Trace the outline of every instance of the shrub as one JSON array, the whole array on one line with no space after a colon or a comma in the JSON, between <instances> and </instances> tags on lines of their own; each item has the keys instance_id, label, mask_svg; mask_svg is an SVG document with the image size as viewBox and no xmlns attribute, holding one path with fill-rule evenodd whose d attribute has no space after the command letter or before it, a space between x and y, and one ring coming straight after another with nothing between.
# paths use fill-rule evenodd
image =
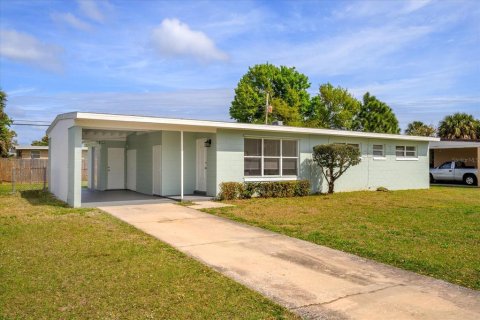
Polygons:
<instances>
[{"instance_id":1,"label":"shrub","mask_svg":"<svg viewBox=\"0 0 480 320\"><path fill-rule=\"evenodd\" d=\"M242 198L244 193L244 184L239 182L224 182L220 184L219 200L232 200L240 198Z\"/></svg>"},{"instance_id":2,"label":"shrub","mask_svg":"<svg viewBox=\"0 0 480 320\"><path fill-rule=\"evenodd\" d=\"M381 192L390 192L388 191L390 190L385 187L379 187L375 190Z\"/></svg>"},{"instance_id":3,"label":"shrub","mask_svg":"<svg viewBox=\"0 0 480 320\"><path fill-rule=\"evenodd\" d=\"M235 182L228 182L220 184L220 190L219 197L221 200L244 199L248 199L256 196L264 198L279 197L288 197L305 196L310 194L310 182L307 180L299 180L297 181L286 181L264 182L247 182L243 184Z\"/></svg>"}]
</instances>

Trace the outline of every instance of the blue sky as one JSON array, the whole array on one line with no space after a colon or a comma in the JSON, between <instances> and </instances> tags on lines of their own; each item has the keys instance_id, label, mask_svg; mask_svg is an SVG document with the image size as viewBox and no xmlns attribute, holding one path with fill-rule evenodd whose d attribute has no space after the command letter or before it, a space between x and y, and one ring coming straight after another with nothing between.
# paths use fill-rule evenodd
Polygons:
<instances>
[{"instance_id":1,"label":"blue sky","mask_svg":"<svg viewBox=\"0 0 480 320\"><path fill-rule=\"evenodd\" d=\"M480 117L480 2L475 1L255 1L12 1L0 1L0 86L9 96L7 111L13 119L51 121L56 114L77 110L82 111L151 115L200 119L229 120L228 110L238 81L251 65L267 62L280 65L294 66L310 78L312 95L316 93L320 84L327 82L347 88L359 99L367 90L389 104L394 110L403 128L413 119L435 124L446 114L461 111ZM45 128L16 126L19 143L27 143L42 136Z\"/></svg>"}]
</instances>

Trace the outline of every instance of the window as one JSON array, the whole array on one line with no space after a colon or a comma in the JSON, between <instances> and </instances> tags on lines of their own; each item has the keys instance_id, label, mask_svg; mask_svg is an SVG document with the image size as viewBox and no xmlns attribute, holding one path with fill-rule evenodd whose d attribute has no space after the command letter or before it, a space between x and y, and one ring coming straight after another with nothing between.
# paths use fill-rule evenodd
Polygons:
<instances>
[{"instance_id":1,"label":"window","mask_svg":"<svg viewBox=\"0 0 480 320\"><path fill-rule=\"evenodd\" d=\"M244 176L295 176L298 172L298 142L295 140L271 139L261 139L245 138L244 143Z\"/></svg>"},{"instance_id":2,"label":"window","mask_svg":"<svg viewBox=\"0 0 480 320\"><path fill-rule=\"evenodd\" d=\"M373 156L376 157L383 157L385 156L384 149L384 145L375 145L374 143L373 148Z\"/></svg>"},{"instance_id":3,"label":"window","mask_svg":"<svg viewBox=\"0 0 480 320\"><path fill-rule=\"evenodd\" d=\"M396 146L396 155L397 157L406 158L416 158L417 154L416 153L416 147L414 146Z\"/></svg>"},{"instance_id":4,"label":"window","mask_svg":"<svg viewBox=\"0 0 480 320\"><path fill-rule=\"evenodd\" d=\"M38 150L31 150L31 159L36 159L40 158L40 151Z\"/></svg>"},{"instance_id":5,"label":"window","mask_svg":"<svg viewBox=\"0 0 480 320\"><path fill-rule=\"evenodd\" d=\"M447 162L443 164L438 168L441 169L451 169L451 166L452 162Z\"/></svg>"}]
</instances>

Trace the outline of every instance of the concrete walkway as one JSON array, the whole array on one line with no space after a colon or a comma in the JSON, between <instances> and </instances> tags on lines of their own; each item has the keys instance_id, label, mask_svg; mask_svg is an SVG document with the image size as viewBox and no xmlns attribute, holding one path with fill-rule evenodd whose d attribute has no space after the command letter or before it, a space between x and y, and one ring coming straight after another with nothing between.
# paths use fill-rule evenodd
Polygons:
<instances>
[{"instance_id":1,"label":"concrete walkway","mask_svg":"<svg viewBox=\"0 0 480 320\"><path fill-rule=\"evenodd\" d=\"M480 319L480 292L468 289L360 258L356 256L238 223L174 204L147 204L105 207L101 209L169 244L229 277L261 293L305 318L317 319Z\"/></svg>"}]
</instances>

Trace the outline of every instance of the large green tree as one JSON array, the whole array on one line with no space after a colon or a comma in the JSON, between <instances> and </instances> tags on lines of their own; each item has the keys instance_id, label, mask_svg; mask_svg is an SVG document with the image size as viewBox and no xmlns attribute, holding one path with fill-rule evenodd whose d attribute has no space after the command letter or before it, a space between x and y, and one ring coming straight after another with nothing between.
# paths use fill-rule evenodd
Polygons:
<instances>
[{"instance_id":1,"label":"large green tree","mask_svg":"<svg viewBox=\"0 0 480 320\"><path fill-rule=\"evenodd\" d=\"M398 121L392 109L385 103L379 100L368 92L363 97L363 102L359 112L355 121L356 125L355 126L357 130L368 132L383 133L398 134L400 133L400 129Z\"/></svg>"},{"instance_id":2,"label":"large green tree","mask_svg":"<svg viewBox=\"0 0 480 320\"><path fill-rule=\"evenodd\" d=\"M478 128L480 125L478 121L471 115L464 113L455 113L452 115L448 115L439 123L438 132L440 137L446 139L464 139L468 140L473 139L477 139Z\"/></svg>"},{"instance_id":3,"label":"large green tree","mask_svg":"<svg viewBox=\"0 0 480 320\"><path fill-rule=\"evenodd\" d=\"M6 103L7 101L7 97L5 93L0 89L0 157L9 157L9 151L14 143L14 138L17 134L12 130L10 128L12 121L5 112Z\"/></svg>"},{"instance_id":4,"label":"large green tree","mask_svg":"<svg viewBox=\"0 0 480 320\"><path fill-rule=\"evenodd\" d=\"M432 125L428 125L420 121L413 121L407 125L407 127L405 130L405 134L408 135L417 136L421 136L434 137L436 134L436 130Z\"/></svg>"},{"instance_id":5,"label":"large green tree","mask_svg":"<svg viewBox=\"0 0 480 320\"><path fill-rule=\"evenodd\" d=\"M278 67L268 63L266 64L261 64L250 67L248 71L240 80L235 90L235 96L230 108L230 116L239 122L254 123L264 123L266 110L266 95L269 95L270 104L273 108L273 112L268 117L268 122L270 123L275 120L283 121L287 125L302 125L304 116L308 110L310 103L310 97L307 90L310 86L308 77L298 71L293 67L282 66Z\"/></svg>"},{"instance_id":6,"label":"large green tree","mask_svg":"<svg viewBox=\"0 0 480 320\"><path fill-rule=\"evenodd\" d=\"M318 95L312 98L311 106L307 115L306 125L312 127L336 129L351 130L355 128L355 119L360 110L361 104L356 98L345 89L341 87L335 87L329 83L327 83L320 86Z\"/></svg>"},{"instance_id":7,"label":"large green tree","mask_svg":"<svg viewBox=\"0 0 480 320\"><path fill-rule=\"evenodd\" d=\"M30 144L33 146L48 146L49 144L49 140L47 139L49 139L47 135L46 135L42 137L43 138L39 140L35 140Z\"/></svg>"}]
</instances>

